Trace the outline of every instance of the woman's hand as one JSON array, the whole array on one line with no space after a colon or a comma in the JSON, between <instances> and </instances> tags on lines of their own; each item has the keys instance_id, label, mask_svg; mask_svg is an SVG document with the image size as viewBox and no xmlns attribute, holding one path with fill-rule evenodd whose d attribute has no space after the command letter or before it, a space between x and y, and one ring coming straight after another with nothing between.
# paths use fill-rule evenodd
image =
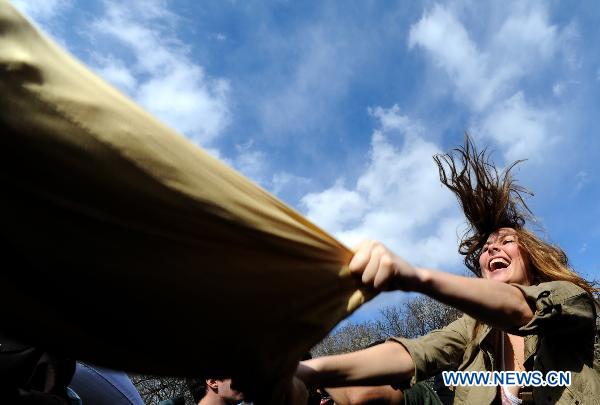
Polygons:
<instances>
[{"instance_id":1,"label":"woman's hand","mask_svg":"<svg viewBox=\"0 0 600 405\"><path fill-rule=\"evenodd\" d=\"M393 253L381 243L376 241L364 241L353 249L355 253L349 265L350 272L364 285L380 291L398 290L411 291L415 289L419 281L418 269L414 267Z\"/></svg>"},{"instance_id":2,"label":"woman's hand","mask_svg":"<svg viewBox=\"0 0 600 405\"><path fill-rule=\"evenodd\" d=\"M410 355L404 346L395 342L388 342L354 352L314 358L300 362L297 368L295 377L300 380L310 389L319 387L374 386L391 384L409 380L414 375L415 365Z\"/></svg>"}]
</instances>

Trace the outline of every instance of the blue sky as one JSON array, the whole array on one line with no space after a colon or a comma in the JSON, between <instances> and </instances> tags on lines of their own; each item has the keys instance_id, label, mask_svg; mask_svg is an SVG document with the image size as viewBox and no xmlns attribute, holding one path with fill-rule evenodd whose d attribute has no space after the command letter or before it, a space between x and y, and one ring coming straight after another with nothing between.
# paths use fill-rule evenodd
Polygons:
<instances>
[{"instance_id":1,"label":"blue sky","mask_svg":"<svg viewBox=\"0 0 600 405\"><path fill-rule=\"evenodd\" d=\"M515 173L518 180L536 194L527 201L543 225L547 238L567 251L573 266L586 277L600 279L600 197L598 176L600 140L596 133L600 91L599 7L597 2L521 1L486 2L472 1L323 1L301 2L286 1L98 0L13 0L14 4L78 58L171 126L284 200L350 246L363 239L378 239L413 263L460 273L464 271L457 249L457 235L465 226L452 194L440 186L432 156L461 144L464 131L469 131L480 146L488 145L500 167L517 159L528 159ZM403 299L400 293L384 294L355 314L353 320L376 316L378 307Z\"/></svg>"}]
</instances>

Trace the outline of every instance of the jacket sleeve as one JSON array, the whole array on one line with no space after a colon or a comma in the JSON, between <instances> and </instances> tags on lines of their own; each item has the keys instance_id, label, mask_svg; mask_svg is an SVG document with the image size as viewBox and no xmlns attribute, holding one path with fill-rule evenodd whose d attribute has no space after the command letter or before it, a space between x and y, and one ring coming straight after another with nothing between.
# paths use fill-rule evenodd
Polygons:
<instances>
[{"instance_id":1,"label":"jacket sleeve","mask_svg":"<svg viewBox=\"0 0 600 405\"><path fill-rule=\"evenodd\" d=\"M417 382L428 378L444 370L456 369L461 363L465 349L471 337L475 323L473 318L465 315L442 329L435 330L426 335L415 339L411 339L394 337L390 339L403 345L407 350L413 359L415 366L415 372L410 382L411 386Z\"/></svg>"},{"instance_id":2,"label":"jacket sleeve","mask_svg":"<svg viewBox=\"0 0 600 405\"><path fill-rule=\"evenodd\" d=\"M544 334L556 334L567 333L571 334L575 331L584 331L593 329L595 324L595 313L593 299L585 290L568 281L550 281L531 286L526 286L515 284L511 284L520 290L531 306L534 313L533 318L526 324L512 329L508 332L519 335Z\"/></svg>"}]
</instances>

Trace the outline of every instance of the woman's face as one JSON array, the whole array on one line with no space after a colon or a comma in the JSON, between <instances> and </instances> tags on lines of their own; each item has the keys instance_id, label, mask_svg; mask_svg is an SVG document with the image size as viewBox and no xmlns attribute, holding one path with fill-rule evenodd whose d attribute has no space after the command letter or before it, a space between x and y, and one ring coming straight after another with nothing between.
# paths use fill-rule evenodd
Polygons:
<instances>
[{"instance_id":1,"label":"woman's face","mask_svg":"<svg viewBox=\"0 0 600 405\"><path fill-rule=\"evenodd\" d=\"M518 242L518 237L514 229L510 228L501 228L489 236L484 246L480 257L479 262L483 277L489 279L507 283L515 283L525 285L531 285L531 278L529 272L529 265L527 259L521 252Z\"/></svg>"}]
</instances>

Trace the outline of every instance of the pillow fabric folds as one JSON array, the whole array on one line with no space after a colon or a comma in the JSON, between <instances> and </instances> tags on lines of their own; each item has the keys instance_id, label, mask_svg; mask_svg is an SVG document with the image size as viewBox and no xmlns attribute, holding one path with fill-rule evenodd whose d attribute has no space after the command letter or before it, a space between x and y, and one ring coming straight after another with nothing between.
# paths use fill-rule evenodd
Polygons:
<instances>
[{"instance_id":1,"label":"pillow fabric folds","mask_svg":"<svg viewBox=\"0 0 600 405\"><path fill-rule=\"evenodd\" d=\"M3 332L14 337L81 360L116 369L164 375L223 375L255 380L267 386L291 375L299 358L366 299L348 273L347 264L353 254L346 247L267 192L164 125L90 71L38 31L5 0L0 0L0 145L2 152L0 175L3 191L0 235L3 254L0 312Z\"/></svg>"}]
</instances>

